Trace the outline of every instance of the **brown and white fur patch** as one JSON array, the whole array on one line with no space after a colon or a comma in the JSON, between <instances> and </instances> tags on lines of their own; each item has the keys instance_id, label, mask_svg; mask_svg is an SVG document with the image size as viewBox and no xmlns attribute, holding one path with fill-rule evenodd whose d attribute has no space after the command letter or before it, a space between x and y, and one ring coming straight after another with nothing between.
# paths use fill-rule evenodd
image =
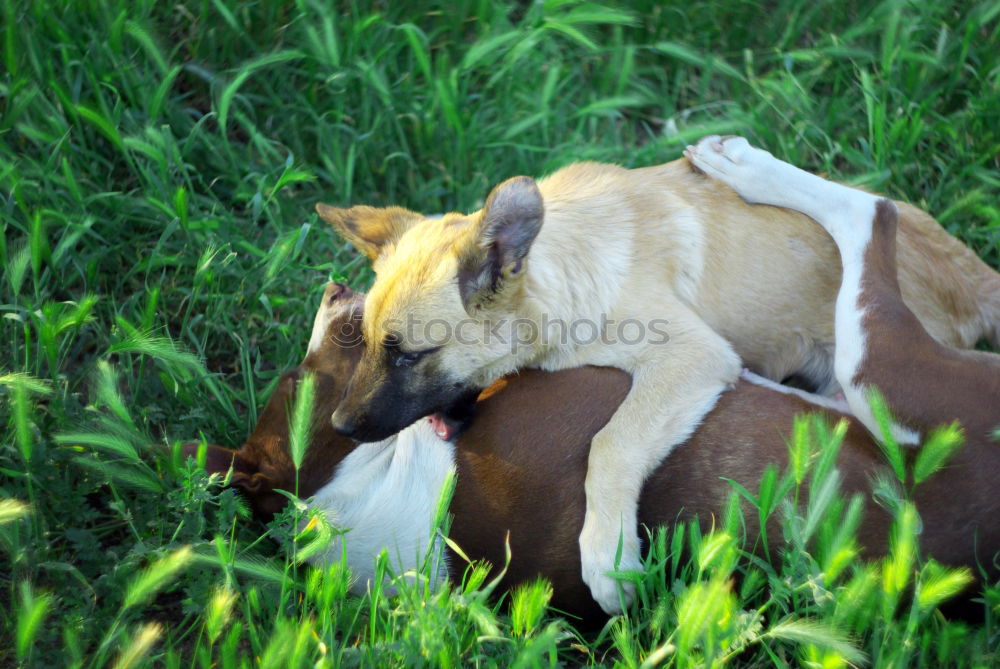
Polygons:
<instances>
[{"instance_id":1,"label":"brown and white fur patch","mask_svg":"<svg viewBox=\"0 0 1000 669\"><path fill-rule=\"evenodd\" d=\"M791 208L810 216L830 234L840 251L843 273L836 304L836 376L853 413L877 438L882 436L871 410L870 399L873 388L883 393L895 417L888 428L899 443L916 446L929 429L957 419L971 429L970 439L985 439L1000 422L1000 357L994 354L946 348L929 336L902 299L897 277L896 254L897 206L889 200L822 179L779 160L766 151L752 147L744 138L711 136L688 148L686 155L700 169L729 185L748 202Z\"/></svg>"}]
</instances>

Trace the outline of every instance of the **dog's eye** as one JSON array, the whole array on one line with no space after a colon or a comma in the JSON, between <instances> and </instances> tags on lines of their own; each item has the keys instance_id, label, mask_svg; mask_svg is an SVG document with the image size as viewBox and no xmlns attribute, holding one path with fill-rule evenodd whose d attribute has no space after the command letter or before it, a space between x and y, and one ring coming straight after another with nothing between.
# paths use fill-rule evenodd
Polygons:
<instances>
[{"instance_id":1,"label":"dog's eye","mask_svg":"<svg viewBox=\"0 0 1000 669\"><path fill-rule=\"evenodd\" d=\"M424 352L411 352L407 353L399 352L395 358L395 364L397 367L401 366L406 367L411 366L417 362L423 356Z\"/></svg>"},{"instance_id":2,"label":"dog's eye","mask_svg":"<svg viewBox=\"0 0 1000 669\"><path fill-rule=\"evenodd\" d=\"M414 365L427 355L439 350L440 346L420 351L404 352L396 345L389 345L387 348L391 360L396 367L409 367Z\"/></svg>"}]
</instances>

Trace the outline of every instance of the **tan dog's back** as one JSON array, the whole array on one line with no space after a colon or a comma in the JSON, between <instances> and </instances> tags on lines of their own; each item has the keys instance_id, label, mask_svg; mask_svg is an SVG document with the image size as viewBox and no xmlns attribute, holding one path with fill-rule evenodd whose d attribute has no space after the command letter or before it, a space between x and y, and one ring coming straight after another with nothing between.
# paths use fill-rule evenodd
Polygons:
<instances>
[{"instance_id":1,"label":"tan dog's back","mask_svg":"<svg viewBox=\"0 0 1000 669\"><path fill-rule=\"evenodd\" d=\"M832 379L833 313L841 269L837 248L828 235L805 215L786 209L748 205L726 186L695 171L685 159L634 170L598 163L575 163L538 182L546 203L546 220L536 243L536 249L550 245L574 249L568 263L588 263L602 275L597 282L615 284L632 272L639 291L667 286L722 336L729 340L748 366L767 377L780 380L792 374L804 375L823 390ZM999 345L996 328L1000 320L1000 277L970 250L945 232L932 217L911 205L900 203L899 276L905 301L935 338L947 345L968 348L984 337ZM597 285L584 285L579 299L590 300L603 290ZM567 272L579 278L586 272Z\"/></svg>"}]
</instances>

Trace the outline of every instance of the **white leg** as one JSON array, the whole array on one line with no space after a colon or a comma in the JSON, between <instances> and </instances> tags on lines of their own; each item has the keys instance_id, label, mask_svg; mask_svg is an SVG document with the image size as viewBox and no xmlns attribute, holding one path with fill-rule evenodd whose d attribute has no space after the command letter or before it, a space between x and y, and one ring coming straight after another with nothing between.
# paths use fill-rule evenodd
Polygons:
<instances>
[{"instance_id":1,"label":"white leg","mask_svg":"<svg viewBox=\"0 0 1000 669\"><path fill-rule=\"evenodd\" d=\"M867 243L878 196L828 181L776 158L766 151L753 147L744 138L711 136L702 139L696 146L688 147L685 154L693 164L709 175L729 185L747 202L784 207L801 212L814 219L832 235L842 252L856 246L864 247Z\"/></svg>"},{"instance_id":2,"label":"white leg","mask_svg":"<svg viewBox=\"0 0 1000 669\"><path fill-rule=\"evenodd\" d=\"M842 281L836 304L835 325L836 348L835 375L854 414L877 436L882 436L870 409L867 386L858 385L855 380L867 354L867 338L864 324L865 306L859 303L865 266L864 257L872 236L872 225L880 197L826 180L779 160L766 151L752 147L745 138L709 136L684 152L690 161L707 174L727 184L748 202L778 206L796 210L814 219L831 234L840 251L843 267ZM915 444L919 442L919 434L894 424L891 428L895 438L902 443Z\"/></svg>"}]
</instances>

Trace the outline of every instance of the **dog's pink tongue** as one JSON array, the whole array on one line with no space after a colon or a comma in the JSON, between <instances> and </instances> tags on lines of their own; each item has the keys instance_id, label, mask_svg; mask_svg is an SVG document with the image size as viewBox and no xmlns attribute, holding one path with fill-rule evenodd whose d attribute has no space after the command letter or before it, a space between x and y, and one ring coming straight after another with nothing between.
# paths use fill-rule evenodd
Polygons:
<instances>
[{"instance_id":1,"label":"dog's pink tongue","mask_svg":"<svg viewBox=\"0 0 1000 669\"><path fill-rule=\"evenodd\" d=\"M435 413L428 417L428 420L431 424L435 432L442 440L449 441L454 434L454 428L448 425L443 416L439 413Z\"/></svg>"}]
</instances>

